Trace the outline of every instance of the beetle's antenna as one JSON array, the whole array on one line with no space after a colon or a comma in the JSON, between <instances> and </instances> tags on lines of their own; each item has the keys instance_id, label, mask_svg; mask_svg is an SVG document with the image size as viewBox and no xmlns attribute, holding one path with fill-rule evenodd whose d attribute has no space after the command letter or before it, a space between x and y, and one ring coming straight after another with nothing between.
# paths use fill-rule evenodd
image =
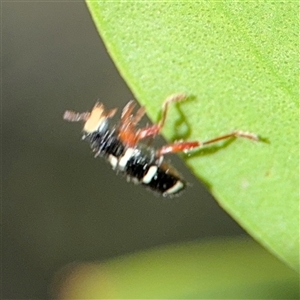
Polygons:
<instances>
[{"instance_id":1,"label":"beetle's antenna","mask_svg":"<svg viewBox=\"0 0 300 300\"><path fill-rule=\"evenodd\" d=\"M72 122L87 121L90 115L90 113L89 112L79 113L72 111L67 111L69 110L65 111L64 116L63 114L63 119L67 121Z\"/></svg>"}]
</instances>

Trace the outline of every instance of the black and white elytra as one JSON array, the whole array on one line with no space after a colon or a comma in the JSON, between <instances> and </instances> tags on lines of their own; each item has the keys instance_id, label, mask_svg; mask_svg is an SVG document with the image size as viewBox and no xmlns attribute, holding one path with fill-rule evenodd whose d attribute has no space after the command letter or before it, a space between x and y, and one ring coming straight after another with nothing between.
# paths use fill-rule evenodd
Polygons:
<instances>
[{"instance_id":1,"label":"black and white elytra","mask_svg":"<svg viewBox=\"0 0 300 300\"><path fill-rule=\"evenodd\" d=\"M168 164L164 162L164 155L169 153L182 152L186 152L226 139L234 137L242 137L257 141L259 140L258 136L249 132L235 131L204 142L197 141L189 142L182 141L167 145L156 149L141 142L147 137L154 137L159 134L165 123L168 107L170 103L178 102L187 98L184 93L170 95L163 103L161 120L156 124L138 129L137 125L145 113L145 107L140 107L134 115L133 112L135 106L134 101L130 101L124 108L121 115L120 124L111 127L108 120L115 115L117 109L106 111L103 104L97 102L91 112L79 113L67 110L64 114L64 119L73 122L84 121L83 134L83 139L89 142L92 149L95 153L95 157L100 156L106 158L111 165L113 169L125 175L129 181L143 185L164 196L171 196L177 194L186 187L186 183L177 170Z\"/></svg>"}]
</instances>

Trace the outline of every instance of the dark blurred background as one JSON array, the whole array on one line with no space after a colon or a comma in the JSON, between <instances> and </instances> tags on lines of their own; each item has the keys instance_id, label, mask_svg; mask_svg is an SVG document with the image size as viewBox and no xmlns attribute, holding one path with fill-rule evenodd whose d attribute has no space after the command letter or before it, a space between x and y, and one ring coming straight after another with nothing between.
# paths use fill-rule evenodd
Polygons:
<instances>
[{"instance_id":1,"label":"dark blurred background","mask_svg":"<svg viewBox=\"0 0 300 300\"><path fill-rule=\"evenodd\" d=\"M74 262L103 260L131 252L156 246L217 236L221 237L245 234L243 230L220 208L204 186L197 181L177 156L172 157L173 163L192 185L182 196L174 199L159 198L141 187L129 184L120 176L116 176L108 163L100 159L94 159L88 145L80 141L81 125L63 122L62 116L65 109L83 111L89 110L98 98L109 108L124 106L133 96L111 61L97 32L84 2L2 2L2 134L3 155L2 250L3 299L47 299L49 285L55 273L68 263Z\"/></svg>"}]
</instances>

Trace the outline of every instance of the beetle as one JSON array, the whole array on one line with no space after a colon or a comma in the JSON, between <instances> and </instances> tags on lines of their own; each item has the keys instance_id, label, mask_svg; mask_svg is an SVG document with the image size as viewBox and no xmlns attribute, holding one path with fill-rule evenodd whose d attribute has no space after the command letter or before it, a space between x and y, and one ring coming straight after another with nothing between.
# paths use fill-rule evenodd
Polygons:
<instances>
[{"instance_id":1,"label":"beetle","mask_svg":"<svg viewBox=\"0 0 300 300\"><path fill-rule=\"evenodd\" d=\"M138 124L145 113L145 107L140 107L134 114L135 103L132 99L123 109L121 115L120 122L115 125L111 125L111 118L116 114L117 108L106 110L102 103L96 102L91 112L86 112L80 113L66 110L63 117L65 121L76 122L82 121L84 122L82 139L88 142L95 153L95 157L103 157L109 162L114 170L125 175L129 181L142 185L164 196L171 196L179 194L186 187L187 183L176 169L164 161L164 156L169 153L188 152L229 138L238 137L246 138L257 142L260 138L255 134L237 130L203 142L199 141L180 141L170 144L165 145L157 149L149 145L144 142L146 138L153 138L160 133L166 121L169 105L187 99L186 94L182 93L171 94L163 103L161 118L158 123L141 128L138 128Z\"/></svg>"}]
</instances>

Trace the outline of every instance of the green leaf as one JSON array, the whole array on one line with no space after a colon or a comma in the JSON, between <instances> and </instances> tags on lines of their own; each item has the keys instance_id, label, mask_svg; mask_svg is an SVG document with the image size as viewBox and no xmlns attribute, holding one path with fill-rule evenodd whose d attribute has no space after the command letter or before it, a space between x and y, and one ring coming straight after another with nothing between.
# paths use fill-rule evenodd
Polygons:
<instances>
[{"instance_id":1,"label":"green leaf","mask_svg":"<svg viewBox=\"0 0 300 300\"><path fill-rule=\"evenodd\" d=\"M57 291L56 299L299 299L298 274L280 262L265 250L251 240L232 240L228 239L221 241L212 241L204 243L188 243L184 245L170 246L125 256L102 263L92 263L72 265L56 279L61 284Z\"/></svg>"},{"instance_id":2,"label":"green leaf","mask_svg":"<svg viewBox=\"0 0 300 300\"><path fill-rule=\"evenodd\" d=\"M295 269L299 269L299 193L298 94L299 6L298 2L201 1L161 2L148 1L131 2L89 1L88 6L96 25L113 60L136 97L146 107L149 118L157 121L163 100L170 94L184 92L190 95L189 100L172 107L163 133L168 140L184 138L190 140L206 140L236 129L254 132L267 139L270 143L258 143L243 139L238 139L231 143L221 143L184 157L191 170L208 185L219 203L230 214L257 240Z\"/></svg>"}]
</instances>

